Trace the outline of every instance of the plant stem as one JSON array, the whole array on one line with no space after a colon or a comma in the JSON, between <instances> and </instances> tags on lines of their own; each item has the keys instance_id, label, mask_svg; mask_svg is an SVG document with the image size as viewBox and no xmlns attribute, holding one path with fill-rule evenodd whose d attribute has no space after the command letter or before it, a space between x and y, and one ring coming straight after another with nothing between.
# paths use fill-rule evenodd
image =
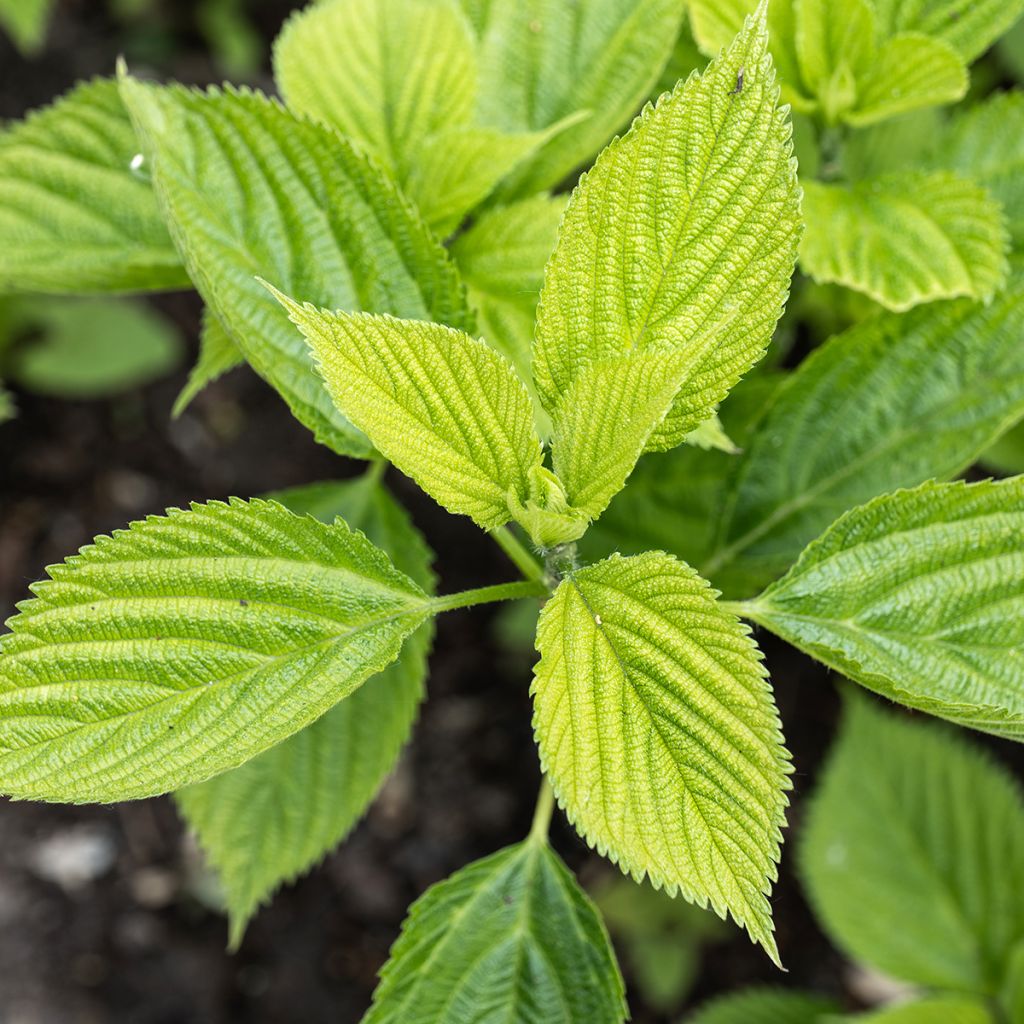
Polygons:
<instances>
[{"instance_id":1,"label":"plant stem","mask_svg":"<svg viewBox=\"0 0 1024 1024\"><path fill-rule=\"evenodd\" d=\"M526 579L544 583L547 588L549 583L544 568L537 558L523 545L508 527L503 526L491 531L491 535L509 558L523 574Z\"/></svg>"},{"instance_id":2,"label":"plant stem","mask_svg":"<svg viewBox=\"0 0 1024 1024\"><path fill-rule=\"evenodd\" d=\"M554 806L554 794L548 778L544 775L538 797L529 836L529 840L546 842Z\"/></svg>"},{"instance_id":3,"label":"plant stem","mask_svg":"<svg viewBox=\"0 0 1024 1024\"><path fill-rule=\"evenodd\" d=\"M374 484L379 483L383 478L387 468L388 464L386 460L379 456L370 459L366 470L364 476L370 480Z\"/></svg>"},{"instance_id":4,"label":"plant stem","mask_svg":"<svg viewBox=\"0 0 1024 1024\"><path fill-rule=\"evenodd\" d=\"M546 597L550 591L545 583L535 580L512 582L464 591L435 598L431 601L431 609L437 613L483 604L529 597Z\"/></svg>"}]
</instances>

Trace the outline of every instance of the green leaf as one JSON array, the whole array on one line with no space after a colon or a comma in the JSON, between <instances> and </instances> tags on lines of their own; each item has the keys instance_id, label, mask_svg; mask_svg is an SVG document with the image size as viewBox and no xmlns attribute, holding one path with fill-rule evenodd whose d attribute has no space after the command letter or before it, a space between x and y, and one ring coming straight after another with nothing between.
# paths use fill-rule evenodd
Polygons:
<instances>
[{"instance_id":1,"label":"green leaf","mask_svg":"<svg viewBox=\"0 0 1024 1024\"><path fill-rule=\"evenodd\" d=\"M1024 0L973 0L969 4L959 0L874 0L881 31L887 36L906 30L924 33L941 39L952 45L966 62L970 63L979 56L1024 14Z\"/></svg>"},{"instance_id":2,"label":"green leaf","mask_svg":"<svg viewBox=\"0 0 1024 1024\"><path fill-rule=\"evenodd\" d=\"M733 454L738 454L740 450L727 434L719 417L716 413L697 428L686 437L686 443L707 451L713 450Z\"/></svg>"},{"instance_id":3,"label":"green leaf","mask_svg":"<svg viewBox=\"0 0 1024 1024\"><path fill-rule=\"evenodd\" d=\"M743 614L859 683L898 702L977 729L1012 738L1024 738L1024 693L1020 684L1024 667L1024 476L996 482L925 484L915 489L882 496L844 515L804 551L796 565L758 598L741 606Z\"/></svg>"},{"instance_id":4,"label":"green leaf","mask_svg":"<svg viewBox=\"0 0 1024 1024\"><path fill-rule=\"evenodd\" d=\"M404 644L397 660L307 727L242 766L176 793L177 804L219 873L231 920L231 945L237 947L250 917L278 886L302 874L345 837L368 807L409 737L422 697L431 626L425 622ZM274 495L296 514L310 514L330 524L338 516L390 553L396 566L427 591L433 589L429 550L405 513L383 487L367 475L353 481L313 485Z\"/></svg>"},{"instance_id":5,"label":"green leaf","mask_svg":"<svg viewBox=\"0 0 1024 1024\"><path fill-rule=\"evenodd\" d=\"M919 1001L897 1005L843 1019L851 1024L992 1024L993 1018L984 1004L978 1001L962 997L951 996L927 998Z\"/></svg>"},{"instance_id":6,"label":"green leaf","mask_svg":"<svg viewBox=\"0 0 1024 1024\"><path fill-rule=\"evenodd\" d=\"M504 186L504 198L521 198L558 185L577 168L589 162L638 109L654 85L673 48L683 16L683 0L582 0L569 6L562 0L524 0L516 3L490 3L485 12L477 8L475 19L478 26L480 82L478 116L481 123L512 133L542 132L582 111L590 116L554 136ZM470 0L462 0L466 8L477 6Z\"/></svg>"},{"instance_id":7,"label":"green leaf","mask_svg":"<svg viewBox=\"0 0 1024 1024\"><path fill-rule=\"evenodd\" d=\"M988 994L996 993L1011 945L1024 935L1024 805L1017 783L984 752L943 727L882 713L873 701L860 697L848 701L842 731L810 809L800 850L803 875L818 917L835 942L849 955L896 978L922 985Z\"/></svg>"},{"instance_id":8,"label":"green leaf","mask_svg":"<svg viewBox=\"0 0 1024 1024\"><path fill-rule=\"evenodd\" d=\"M0 424L12 419L16 416L16 407L13 398L0 382Z\"/></svg>"},{"instance_id":9,"label":"green leaf","mask_svg":"<svg viewBox=\"0 0 1024 1024\"><path fill-rule=\"evenodd\" d=\"M199 344L199 358L190 372L188 380L178 396L172 410L172 417L178 418L202 390L209 384L231 370L245 363L244 357L216 315L208 307L203 310Z\"/></svg>"},{"instance_id":10,"label":"green leaf","mask_svg":"<svg viewBox=\"0 0 1024 1024\"><path fill-rule=\"evenodd\" d=\"M80 85L51 106L38 111L0 134L0 235L5 241L0 253L0 291L30 291L56 293L126 292L186 287L190 284L160 214L144 166L134 172L131 165L140 148L113 80L99 79Z\"/></svg>"},{"instance_id":11,"label":"green leaf","mask_svg":"<svg viewBox=\"0 0 1024 1024\"><path fill-rule=\"evenodd\" d=\"M1008 959L1009 964L1002 989L1000 1002L1008 1014L1008 1019L1013 1023L1024 1019L1024 939L1015 946Z\"/></svg>"},{"instance_id":12,"label":"green leaf","mask_svg":"<svg viewBox=\"0 0 1024 1024\"><path fill-rule=\"evenodd\" d=\"M510 363L481 341L441 325L362 314L336 314L277 295L312 348L331 397L341 410L369 436L381 453L451 512L468 515L485 530L508 522L510 494L524 504L531 496L532 479L541 466L541 447L534 428L529 395Z\"/></svg>"},{"instance_id":13,"label":"green leaf","mask_svg":"<svg viewBox=\"0 0 1024 1024\"><path fill-rule=\"evenodd\" d=\"M769 988L754 988L741 992L721 997L707 1004L694 1015L686 1019L686 1024L820 1024L823 1016L834 1010L834 1005L819 997Z\"/></svg>"},{"instance_id":14,"label":"green leaf","mask_svg":"<svg viewBox=\"0 0 1024 1024\"><path fill-rule=\"evenodd\" d=\"M803 84L812 95L817 97L828 122L833 123L853 105L857 97L857 83L875 56L875 20L873 8L867 0L803 0L795 6L796 16L795 46Z\"/></svg>"},{"instance_id":15,"label":"green leaf","mask_svg":"<svg viewBox=\"0 0 1024 1024\"><path fill-rule=\"evenodd\" d=\"M716 604L714 592L688 566L663 553L651 552L631 558L613 557L568 575L545 606L538 627L534 725L544 768L567 815L587 841L639 881L646 875L653 884L724 915L729 912L778 963L767 894L776 875L789 765L762 659L745 626Z\"/></svg>"},{"instance_id":16,"label":"green leaf","mask_svg":"<svg viewBox=\"0 0 1024 1024\"><path fill-rule=\"evenodd\" d=\"M36 54L43 44L54 0L0 0L0 26L11 38L22 53L28 55Z\"/></svg>"},{"instance_id":17,"label":"green leaf","mask_svg":"<svg viewBox=\"0 0 1024 1024\"><path fill-rule=\"evenodd\" d=\"M107 397L147 384L172 370L182 358L180 338L167 319L144 305L118 300L39 300L34 298L19 301L14 316L14 330L34 333L37 337L16 346L5 364L9 377L27 390L41 394L77 400Z\"/></svg>"},{"instance_id":18,"label":"green leaf","mask_svg":"<svg viewBox=\"0 0 1024 1024\"><path fill-rule=\"evenodd\" d=\"M190 91L180 87L159 87L124 78L121 89L153 162L154 183L200 293L252 367L281 393L298 419L321 441L340 453L366 457L372 449L364 435L338 413L314 371L311 355L282 308L257 280L258 275L297 298L340 309L359 309L470 326L464 292L453 264L416 213L376 168L331 130L296 117L260 95L244 91Z\"/></svg>"},{"instance_id":19,"label":"green leaf","mask_svg":"<svg viewBox=\"0 0 1024 1024\"><path fill-rule=\"evenodd\" d=\"M927 306L902 315L883 314L837 335L807 358L781 388L755 431L743 440L743 454L731 464L732 470L714 514L717 527L713 546L697 563L704 574L729 595L749 596L785 572L796 560L803 548L843 513L883 492L917 485L931 478L952 478L973 463L989 445L1024 414L1024 269L1017 269L1008 286L988 306L964 300ZM666 531L681 529L669 510Z\"/></svg>"},{"instance_id":20,"label":"green leaf","mask_svg":"<svg viewBox=\"0 0 1024 1024\"><path fill-rule=\"evenodd\" d=\"M203 780L242 763L308 725L397 657L403 640L432 613L429 597L376 547L340 522L330 527L269 502L232 500L231 504L209 503L133 524L48 570L51 578L34 586L35 598L22 603L0 648L0 791L19 798L78 802L123 800L151 796Z\"/></svg>"},{"instance_id":21,"label":"green leaf","mask_svg":"<svg viewBox=\"0 0 1024 1024\"><path fill-rule=\"evenodd\" d=\"M906 172L848 185L804 182L804 211L807 225L800 251L800 267L817 282L834 282L861 292L893 311L904 311L926 301L961 296L989 300L1005 279L1008 241L1004 217L998 203L981 186L949 172Z\"/></svg>"},{"instance_id":22,"label":"green leaf","mask_svg":"<svg viewBox=\"0 0 1024 1024\"><path fill-rule=\"evenodd\" d=\"M484 338L496 349L512 361L524 381L532 383L531 356L537 303L543 282L544 267L556 243L558 226L564 213L567 196L537 196L487 211L453 241L450 251L466 283L470 302L475 312Z\"/></svg>"},{"instance_id":23,"label":"green leaf","mask_svg":"<svg viewBox=\"0 0 1024 1024\"><path fill-rule=\"evenodd\" d=\"M593 906L559 858L545 843L532 839L470 864L434 887L413 904L363 1024L463 1024L468 1021L521 1024L619 1024L627 1018L622 983L607 935Z\"/></svg>"},{"instance_id":24,"label":"green leaf","mask_svg":"<svg viewBox=\"0 0 1024 1024\"><path fill-rule=\"evenodd\" d=\"M608 147L574 193L562 223L558 244L545 273L534 353L534 377L540 397L553 416L587 365L637 352L683 353L691 364L671 413L648 440L648 449L672 448L707 419L738 378L764 354L787 295L799 232L799 195L785 111L779 109L762 13L700 78L694 76L638 119L628 134Z\"/></svg>"},{"instance_id":25,"label":"green leaf","mask_svg":"<svg viewBox=\"0 0 1024 1024\"><path fill-rule=\"evenodd\" d=\"M1024 472L1024 423L1020 423L1012 430L1007 433L981 455L981 461L987 466L1004 475L1012 475Z\"/></svg>"}]
</instances>

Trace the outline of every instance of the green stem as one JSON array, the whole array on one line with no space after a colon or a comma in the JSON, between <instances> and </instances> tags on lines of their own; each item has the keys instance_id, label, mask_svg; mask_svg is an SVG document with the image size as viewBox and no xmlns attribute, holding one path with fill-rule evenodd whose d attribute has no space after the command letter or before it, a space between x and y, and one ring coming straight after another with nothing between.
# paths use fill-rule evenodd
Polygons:
<instances>
[{"instance_id":1,"label":"green stem","mask_svg":"<svg viewBox=\"0 0 1024 1024\"><path fill-rule=\"evenodd\" d=\"M379 455L370 459L364 475L365 478L376 484L382 480L388 466L388 462Z\"/></svg>"},{"instance_id":2,"label":"green stem","mask_svg":"<svg viewBox=\"0 0 1024 1024\"><path fill-rule=\"evenodd\" d=\"M434 614L488 603L532 597L547 597L549 592L547 585L540 581L528 580L507 583L473 589L435 598L431 602L430 606Z\"/></svg>"},{"instance_id":3,"label":"green stem","mask_svg":"<svg viewBox=\"0 0 1024 1024\"><path fill-rule=\"evenodd\" d=\"M518 539L509 527L503 526L493 530L490 534L509 558L523 574L526 579L544 583L547 588L549 583L543 566L534 556Z\"/></svg>"},{"instance_id":4,"label":"green stem","mask_svg":"<svg viewBox=\"0 0 1024 1024\"><path fill-rule=\"evenodd\" d=\"M746 619L754 619L754 615L755 601L734 601L718 599L717 606L722 609L733 614L739 618Z\"/></svg>"},{"instance_id":5,"label":"green stem","mask_svg":"<svg viewBox=\"0 0 1024 1024\"><path fill-rule=\"evenodd\" d=\"M554 807L554 794L548 778L544 775L538 797L529 836L529 840L546 842Z\"/></svg>"}]
</instances>

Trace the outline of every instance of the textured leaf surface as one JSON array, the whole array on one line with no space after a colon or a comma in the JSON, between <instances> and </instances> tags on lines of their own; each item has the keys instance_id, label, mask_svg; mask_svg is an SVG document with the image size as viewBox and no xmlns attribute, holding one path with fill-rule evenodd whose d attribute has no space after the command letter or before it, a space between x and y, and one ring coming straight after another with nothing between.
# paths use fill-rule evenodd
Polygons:
<instances>
[{"instance_id":1,"label":"textured leaf surface","mask_svg":"<svg viewBox=\"0 0 1024 1024\"><path fill-rule=\"evenodd\" d=\"M804 208L806 223L800 254L801 268L818 282L835 282L864 293L891 310L902 311L931 300L964 296L987 300L1003 282L1006 269L1005 253L1008 243L1004 217L998 203L981 186L949 172L892 174L850 186L804 182Z\"/></svg>"},{"instance_id":2,"label":"textured leaf surface","mask_svg":"<svg viewBox=\"0 0 1024 1024\"><path fill-rule=\"evenodd\" d=\"M159 212L153 191L144 173L131 171L131 163L140 148L113 81L101 79L81 85L54 103L0 133L0 277L0 290L70 293L122 292L185 287L190 283Z\"/></svg>"},{"instance_id":3,"label":"textured leaf surface","mask_svg":"<svg viewBox=\"0 0 1024 1024\"><path fill-rule=\"evenodd\" d=\"M583 110L589 116L555 136L510 179L504 191L508 197L522 197L556 186L578 167L590 161L635 112L653 87L674 46L683 15L682 0L585 0L570 5L561 0L525 0L515 3L489 3L484 10L470 0L462 0L464 8L477 7L474 20L478 27L480 80L478 115L481 122L511 133L544 131Z\"/></svg>"},{"instance_id":4,"label":"textured leaf surface","mask_svg":"<svg viewBox=\"0 0 1024 1024\"><path fill-rule=\"evenodd\" d=\"M495 348L512 361L525 381L531 382L531 356L537 303L543 282L544 267L556 243L558 226L565 209L566 197L537 196L506 206L487 211L453 241L450 250L466 283L470 302L474 309L484 338Z\"/></svg>"},{"instance_id":5,"label":"textured leaf surface","mask_svg":"<svg viewBox=\"0 0 1024 1024\"><path fill-rule=\"evenodd\" d=\"M51 579L35 584L35 598L23 603L0 647L0 790L16 797L76 802L124 800L166 792L237 766L309 724L397 657L403 639L431 613L429 597L360 534L295 515L273 502L235 500L229 505L213 503L136 523L49 570Z\"/></svg>"},{"instance_id":6,"label":"textured leaf surface","mask_svg":"<svg viewBox=\"0 0 1024 1024\"><path fill-rule=\"evenodd\" d=\"M983 752L934 723L915 722L884 713L862 696L848 703L843 729L811 807L800 852L804 877L818 917L833 939L848 954L896 978L923 985L995 994L1012 944L1024 935L1024 805L1018 785Z\"/></svg>"},{"instance_id":7,"label":"textured leaf surface","mask_svg":"<svg viewBox=\"0 0 1024 1024\"><path fill-rule=\"evenodd\" d=\"M757 988L717 999L706 1005L695 1014L687 1018L685 1024L821 1024L823 1017L835 1008L830 1003L814 996L768 988Z\"/></svg>"},{"instance_id":8,"label":"textured leaf surface","mask_svg":"<svg viewBox=\"0 0 1024 1024\"><path fill-rule=\"evenodd\" d=\"M384 971L365 1024L540 1024L619 1024L627 1018L622 983L607 936L594 907L560 859L546 844L531 839L475 862L434 887L414 903Z\"/></svg>"},{"instance_id":9,"label":"textured leaf surface","mask_svg":"<svg viewBox=\"0 0 1024 1024\"><path fill-rule=\"evenodd\" d=\"M247 922L260 904L282 883L301 875L346 835L367 808L409 736L422 698L430 626L426 623L405 641L398 659L309 726L244 765L175 794L178 805L219 874L230 914L232 945L238 945ZM330 524L337 515L389 553L396 566L427 591L433 588L429 550L403 510L372 478L363 477L353 481L309 486L275 495L296 514L311 514Z\"/></svg>"},{"instance_id":10,"label":"textured leaf surface","mask_svg":"<svg viewBox=\"0 0 1024 1024\"><path fill-rule=\"evenodd\" d=\"M538 628L534 724L542 760L559 801L580 834L627 872L724 915L728 912L777 960L767 893L775 878L789 764L761 657L743 625L716 604L713 590L688 567L664 553L651 552L631 558L613 557L567 576L544 608Z\"/></svg>"},{"instance_id":11,"label":"textured leaf surface","mask_svg":"<svg viewBox=\"0 0 1024 1024\"><path fill-rule=\"evenodd\" d=\"M189 375L188 380L175 402L172 413L174 417L180 416L199 393L209 384L234 368L244 364L245 358L217 317L208 307L203 310L199 344L199 356Z\"/></svg>"},{"instance_id":12,"label":"textured leaf surface","mask_svg":"<svg viewBox=\"0 0 1024 1024\"><path fill-rule=\"evenodd\" d=\"M362 314L336 314L280 298L313 349L328 390L338 407L370 437L383 454L451 512L468 515L485 530L508 522L510 494L524 504L531 496L531 479L541 463L541 447L534 428L529 395L510 363L480 340L441 325Z\"/></svg>"},{"instance_id":13,"label":"textured leaf surface","mask_svg":"<svg viewBox=\"0 0 1024 1024\"><path fill-rule=\"evenodd\" d=\"M670 350L688 355L691 367L670 415L648 442L649 448L671 448L709 417L732 385L764 353L788 292L799 229L799 190L792 161L789 124L780 110L762 21L751 21L723 56L644 113L626 136L610 146L574 193L562 223L558 244L547 268L538 317L533 376L546 409L554 411L587 365L631 352ZM744 87L736 91L741 67Z\"/></svg>"},{"instance_id":14,"label":"textured leaf surface","mask_svg":"<svg viewBox=\"0 0 1024 1024\"><path fill-rule=\"evenodd\" d=\"M904 704L971 727L1014 738L1024 738L1024 476L995 482L931 484L881 497L846 514L806 549L790 572L742 609L746 615L862 685Z\"/></svg>"},{"instance_id":15,"label":"textured leaf surface","mask_svg":"<svg viewBox=\"0 0 1024 1024\"><path fill-rule=\"evenodd\" d=\"M742 455L731 463L732 470L715 517L718 528L712 552L696 564L724 592L746 596L774 580L793 564L804 547L844 512L882 493L958 474L1024 413L1024 274L1017 270L1007 288L988 306L961 300L873 318L837 336L807 358L783 386L757 429L744 440Z\"/></svg>"},{"instance_id":16,"label":"textured leaf surface","mask_svg":"<svg viewBox=\"0 0 1024 1024\"><path fill-rule=\"evenodd\" d=\"M368 455L370 442L336 410L315 371L308 348L278 303L257 280L259 276L299 299L338 309L360 309L469 326L464 292L453 264L415 212L376 168L331 130L297 118L257 93L227 91L192 92L179 87L164 88L126 79L121 86L152 161L155 184L198 289L253 368L281 393L298 419L321 441L342 454Z\"/></svg>"},{"instance_id":17,"label":"textured leaf surface","mask_svg":"<svg viewBox=\"0 0 1024 1024\"><path fill-rule=\"evenodd\" d=\"M973 0L969 4L959 0L874 0L879 19L879 29L887 35L903 30L922 32L946 41L954 47L968 63L979 56L1024 14L1024 0Z\"/></svg>"}]
</instances>

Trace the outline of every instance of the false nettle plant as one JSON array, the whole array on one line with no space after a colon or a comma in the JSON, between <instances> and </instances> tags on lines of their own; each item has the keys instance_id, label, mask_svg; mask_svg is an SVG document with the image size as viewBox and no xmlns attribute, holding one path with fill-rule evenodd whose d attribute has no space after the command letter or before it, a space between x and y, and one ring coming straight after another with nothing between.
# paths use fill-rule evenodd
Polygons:
<instances>
[{"instance_id":1,"label":"false nettle plant","mask_svg":"<svg viewBox=\"0 0 1024 1024\"><path fill-rule=\"evenodd\" d=\"M555 803L585 840L629 875L734 919L778 964L769 897L777 871L791 768L753 622L868 688L906 706L1007 738L1024 733L1024 477L950 483L1024 414L1024 267L1005 250L1021 234L1020 135L990 162L985 142L1024 112L1014 95L945 125L932 170L893 171L881 124L961 97L967 64L1008 26L1021 5L984 5L953 28L919 6L849 2L689 5L695 41L715 57L647 106L624 135L605 145L668 71L686 66L682 0L489 3L447 0L328 0L293 17L274 46L280 102L248 89L159 86L130 75L87 83L0 138L0 288L41 292L137 292L195 286L206 305L200 357L176 411L218 374L245 361L273 387L322 444L370 465L358 479L171 511L98 539L35 585L0 645L0 791L20 799L103 803L172 793L223 880L234 945L262 901L344 838L374 797L410 733L423 695L433 619L448 610L513 599L541 603L532 699L543 784L529 836L439 883L413 905L366 1019L373 1022L485 1019L623 1021L623 985L599 914L547 841ZM387 463L496 540L523 578L460 593L436 595L429 550L383 482ZM788 373L758 369L783 313L796 261L814 280L855 292L856 321ZM798 184L789 105L818 180ZM601 151L568 200L550 191ZM837 291L805 291L818 314Z\"/></svg>"}]
</instances>

